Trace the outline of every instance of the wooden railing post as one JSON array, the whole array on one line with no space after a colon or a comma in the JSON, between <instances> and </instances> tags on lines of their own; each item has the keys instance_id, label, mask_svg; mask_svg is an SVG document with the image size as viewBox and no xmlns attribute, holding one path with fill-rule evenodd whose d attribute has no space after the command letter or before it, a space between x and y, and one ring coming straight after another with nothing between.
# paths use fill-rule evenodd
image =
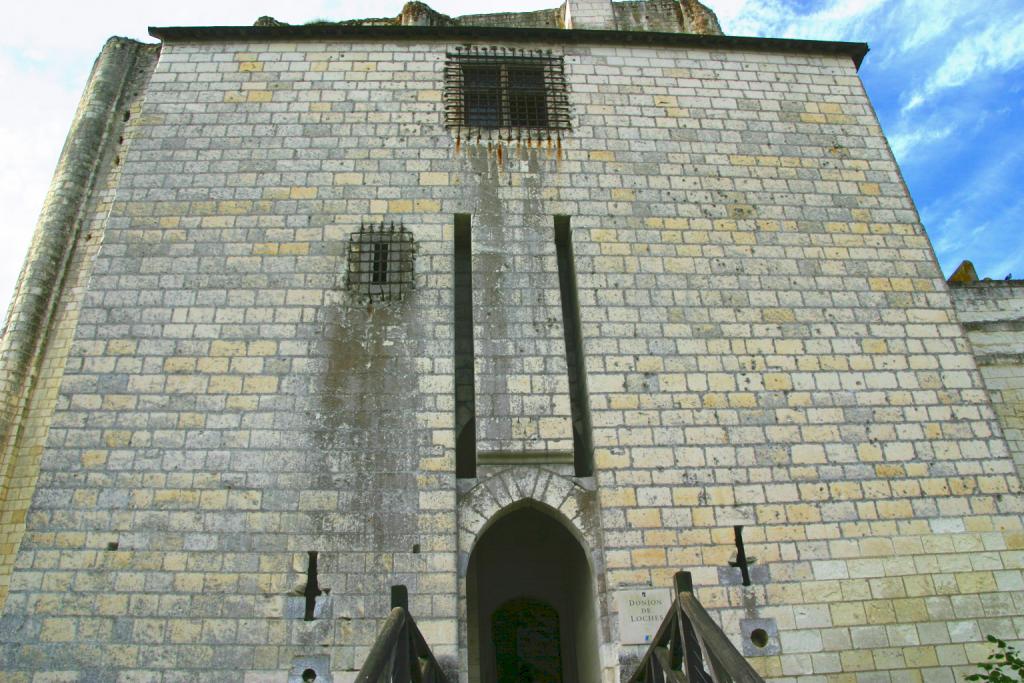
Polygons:
<instances>
[{"instance_id":1,"label":"wooden railing post","mask_svg":"<svg viewBox=\"0 0 1024 683\"><path fill-rule=\"evenodd\" d=\"M674 576L676 594L683 593L693 593L693 587L692 574L687 571L679 571Z\"/></svg>"},{"instance_id":2,"label":"wooden railing post","mask_svg":"<svg viewBox=\"0 0 1024 683\"><path fill-rule=\"evenodd\" d=\"M675 594L672 606L629 682L634 683L764 683L762 679L743 657L693 594L693 580L690 572L680 571L674 575L673 585Z\"/></svg>"},{"instance_id":3,"label":"wooden railing post","mask_svg":"<svg viewBox=\"0 0 1024 683\"><path fill-rule=\"evenodd\" d=\"M400 607L408 612L409 607L408 588L404 585L399 584L391 586L390 592L391 600L390 604L392 609Z\"/></svg>"},{"instance_id":4,"label":"wooden railing post","mask_svg":"<svg viewBox=\"0 0 1024 683\"><path fill-rule=\"evenodd\" d=\"M356 683L447 683L447 678L435 659L408 610L409 602L408 591L405 585L393 585L391 589L391 611L356 679Z\"/></svg>"}]
</instances>

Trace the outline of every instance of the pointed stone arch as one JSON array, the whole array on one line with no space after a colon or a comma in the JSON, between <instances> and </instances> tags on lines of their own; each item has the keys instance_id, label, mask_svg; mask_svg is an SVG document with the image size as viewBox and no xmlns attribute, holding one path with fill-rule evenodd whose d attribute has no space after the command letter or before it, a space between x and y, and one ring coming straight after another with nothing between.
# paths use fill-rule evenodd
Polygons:
<instances>
[{"instance_id":1,"label":"pointed stone arch","mask_svg":"<svg viewBox=\"0 0 1024 683\"><path fill-rule=\"evenodd\" d=\"M459 497L459 532L460 574L464 574L466 562L476 542L485 530L504 515L523 505L538 507L562 522L577 539L589 556L594 576L603 576L600 535L600 521L595 490L582 486L577 480L547 469L527 466L516 466L501 470L482 480Z\"/></svg>"},{"instance_id":2,"label":"pointed stone arch","mask_svg":"<svg viewBox=\"0 0 1024 683\"><path fill-rule=\"evenodd\" d=\"M479 645L470 653L470 630L479 629L484 620L480 612L480 594L475 592L481 573L479 558L473 560L474 568L470 577L471 560L480 541L486 537L487 556L493 556L494 544L512 536L505 535L518 524L520 529L544 526L551 533L562 533L564 540L551 555L556 557L561 547L575 546L581 560L579 575L586 574L587 588L590 592L591 623L598 641L586 650L592 655L583 658L598 668L580 672L584 679L599 677L599 670L615 666L614 662L602 660L608 655L601 643L609 642L603 558L596 490L586 485L590 481L571 478L552 470L534 466L513 466L495 472L459 495L458 509L460 646L463 671L470 671L470 680L481 680L481 657ZM536 526L522 527L524 514L537 522ZM471 605L470 592L479 597L473 599L477 607ZM479 643L480 633L474 630L475 642ZM567 642L568 653L576 646ZM530 532L526 546L531 545L532 537ZM545 566L543 561L532 566Z\"/></svg>"}]
</instances>

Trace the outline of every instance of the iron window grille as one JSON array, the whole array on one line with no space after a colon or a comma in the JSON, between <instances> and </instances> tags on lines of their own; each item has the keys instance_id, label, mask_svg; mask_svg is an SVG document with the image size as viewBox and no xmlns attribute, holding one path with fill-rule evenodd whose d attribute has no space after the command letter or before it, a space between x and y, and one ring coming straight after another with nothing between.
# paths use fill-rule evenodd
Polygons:
<instances>
[{"instance_id":1,"label":"iron window grille","mask_svg":"<svg viewBox=\"0 0 1024 683\"><path fill-rule=\"evenodd\" d=\"M446 54L444 103L448 128L486 130L504 129L533 130L567 130L571 128L563 57L552 54L548 51L501 48L459 48Z\"/></svg>"},{"instance_id":2,"label":"iron window grille","mask_svg":"<svg viewBox=\"0 0 1024 683\"><path fill-rule=\"evenodd\" d=\"M411 234L403 224L387 223L383 221L378 224L361 224L359 231L351 234L348 249L347 289L375 301L401 300L414 286L415 245Z\"/></svg>"}]
</instances>

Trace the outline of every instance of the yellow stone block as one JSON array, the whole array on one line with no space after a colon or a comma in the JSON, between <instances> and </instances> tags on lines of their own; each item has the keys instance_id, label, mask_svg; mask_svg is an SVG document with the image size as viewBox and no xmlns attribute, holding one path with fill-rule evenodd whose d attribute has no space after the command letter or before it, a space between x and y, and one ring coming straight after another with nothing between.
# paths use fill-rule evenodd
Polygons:
<instances>
[{"instance_id":1,"label":"yellow stone block","mask_svg":"<svg viewBox=\"0 0 1024 683\"><path fill-rule=\"evenodd\" d=\"M892 291L892 287L888 278L883 278L880 277L876 278L868 278L869 288L873 291Z\"/></svg>"},{"instance_id":2,"label":"yellow stone block","mask_svg":"<svg viewBox=\"0 0 1024 683\"><path fill-rule=\"evenodd\" d=\"M635 507L636 503L635 489L631 487L616 487L612 488L601 489L599 495L603 505L618 507Z\"/></svg>"},{"instance_id":3,"label":"yellow stone block","mask_svg":"<svg viewBox=\"0 0 1024 683\"><path fill-rule=\"evenodd\" d=\"M363 183L363 173L347 172L343 172L341 173L335 173L333 181L335 185L359 185Z\"/></svg>"},{"instance_id":4,"label":"yellow stone block","mask_svg":"<svg viewBox=\"0 0 1024 683\"><path fill-rule=\"evenodd\" d=\"M920 669L938 666L939 662L934 646L916 646L912 647L903 648L903 657L907 667L914 669Z\"/></svg>"},{"instance_id":5,"label":"yellow stone block","mask_svg":"<svg viewBox=\"0 0 1024 683\"><path fill-rule=\"evenodd\" d=\"M79 457L83 467L87 468L100 467L106 463L108 456L107 451L90 450L92 451L86 451Z\"/></svg>"},{"instance_id":6,"label":"yellow stone block","mask_svg":"<svg viewBox=\"0 0 1024 683\"><path fill-rule=\"evenodd\" d=\"M876 475L880 477L890 478L893 477L901 477L906 476L905 468L900 464L879 464L875 466Z\"/></svg>"},{"instance_id":7,"label":"yellow stone block","mask_svg":"<svg viewBox=\"0 0 1024 683\"><path fill-rule=\"evenodd\" d=\"M765 322L780 323L789 323L796 322L795 313L792 309L784 308L767 308L762 310L762 317Z\"/></svg>"},{"instance_id":8,"label":"yellow stone block","mask_svg":"<svg viewBox=\"0 0 1024 683\"><path fill-rule=\"evenodd\" d=\"M318 188L314 187L291 187L289 195L291 199L305 200L317 198Z\"/></svg>"},{"instance_id":9,"label":"yellow stone block","mask_svg":"<svg viewBox=\"0 0 1024 683\"><path fill-rule=\"evenodd\" d=\"M107 342L106 351L108 355L130 355L134 354L137 348L137 341L128 339L112 339Z\"/></svg>"},{"instance_id":10,"label":"yellow stone block","mask_svg":"<svg viewBox=\"0 0 1024 683\"><path fill-rule=\"evenodd\" d=\"M219 375L210 377L208 389L209 393L216 394L234 394L241 393L242 389L242 378L238 376L228 375Z\"/></svg>"},{"instance_id":11,"label":"yellow stone block","mask_svg":"<svg viewBox=\"0 0 1024 683\"><path fill-rule=\"evenodd\" d=\"M858 602L842 603L830 605L830 611L832 615L833 626L840 626L863 625L867 622L863 604Z\"/></svg>"},{"instance_id":12,"label":"yellow stone block","mask_svg":"<svg viewBox=\"0 0 1024 683\"><path fill-rule=\"evenodd\" d=\"M243 392L249 394L272 393L277 391L278 383L278 378L273 376L259 375L248 376L244 379L243 388Z\"/></svg>"},{"instance_id":13,"label":"yellow stone block","mask_svg":"<svg viewBox=\"0 0 1024 683\"><path fill-rule=\"evenodd\" d=\"M280 255L308 255L310 246L309 243L304 242L300 243L289 243L281 244L279 252Z\"/></svg>"},{"instance_id":14,"label":"yellow stone block","mask_svg":"<svg viewBox=\"0 0 1024 683\"><path fill-rule=\"evenodd\" d=\"M869 601L864 604L866 618L868 623L873 624L887 624L897 622L896 615L892 602L888 600L875 600Z\"/></svg>"},{"instance_id":15,"label":"yellow stone block","mask_svg":"<svg viewBox=\"0 0 1024 683\"><path fill-rule=\"evenodd\" d=\"M664 548L645 548L632 551L631 556L632 562L634 567L654 567L665 566L666 562L666 554Z\"/></svg>"},{"instance_id":16,"label":"yellow stone block","mask_svg":"<svg viewBox=\"0 0 1024 683\"><path fill-rule=\"evenodd\" d=\"M792 382L790 376L784 373L771 373L763 375L764 385L767 390L778 391L787 391L792 389Z\"/></svg>"},{"instance_id":17,"label":"yellow stone block","mask_svg":"<svg viewBox=\"0 0 1024 683\"><path fill-rule=\"evenodd\" d=\"M109 430L104 435L104 440L106 445L110 448L120 448L130 446L131 436L131 431L115 430Z\"/></svg>"},{"instance_id":18,"label":"yellow stone block","mask_svg":"<svg viewBox=\"0 0 1024 683\"><path fill-rule=\"evenodd\" d=\"M956 584L961 594L987 593L997 591L997 585L991 572L984 572L968 572L955 574L955 578Z\"/></svg>"},{"instance_id":19,"label":"yellow stone block","mask_svg":"<svg viewBox=\"0 0 1024 683\"><path fill-rule=\"evenodd\" d=\"M234 356L246 354L246 343L241 341L214 340L211 344L210 351L210 355L215 356Z\"/></svg>"},{"instance_id":20,"label":"yellow stone block","mask_svg":"<svg viewBox=\"0 0 1024 683\"><path fill-rule=\"evenodd\" d=\"M627 510L627 521L630 526L637 528L645 528L660 527L662 523L661 518L660 509L654 508L646 508L642 509L635 509Z\"/></svg>"},{"instance_id":21,"label":"yellow stone block","mask_svg":"<svg viewBox=\"0 0 1024 683\"><path fill-rule=\"evenodd\" d=\"M445 172L421 172L419 175L419 179L420 185L429 186L445 186L449 184L449 174Z\"/></svg>"},{"instance_id":22,"label":"yellow stone block","mask_svg":"<svg viewBox=\"0 0 1024 683\"><path fill-rule=\"evenodd\" d=\"M170 357L164 360L164 371L170 373L191 373L195 371L196 367L196 359L191 357Z\"/></svg>"},{"instance_id":23,"label":"yellow stone block","mask_svg":"<svg viewBox=\"0 0 1024 683\"><path fill-rule=\"evenodd\" d=\"M75 640L76 636L76 620L67 618L48 618L43 620L39 638L42 642L66 642Z\"/></svg>"},{"instance_id":24,"label":"yellow stone block","mask_svg":"<svg viewBox=\"0 0 1024 683\"><path fill-rule=\"evenodd\" d=\"M441 205L438 200L430 199L418 199L414 201L414 211L418 213L438 213L441 209Z\"/></svg>"},{"instance_id":25,"label":"yellow stone block","mask_svg":"<svg viewBox=\"0 0 1024 683\"><path fill-rule=\"evenodd\" d=\"M265 102L271 102L273 98L273 94L271 91L259 90L254 90L246 92L246 101L256 103Z\"/></svg>"},{"instance_id":26,"label":"yellow stone block","mask_svg":"<svg viewBox=\"0 0 1024 683\"><path fill-rule=\"evenodd\" d=\"M865 339L861 341L861 348L864 353L876 354L887 353L888 351L888 346L885 340L871 339Z\"/></svg>"},{"instance_id":27,"label":"yellow stone block","mask_svg":"<svg viewBox=\"0 0 1024 683\"><path fill-rule=\"evenodd\" d=\"M247 200L227 200L217 202L217 212L224 214L229 214L242 215L250 212L252 208L252 202Z\"/></svg>"}]
</instances>

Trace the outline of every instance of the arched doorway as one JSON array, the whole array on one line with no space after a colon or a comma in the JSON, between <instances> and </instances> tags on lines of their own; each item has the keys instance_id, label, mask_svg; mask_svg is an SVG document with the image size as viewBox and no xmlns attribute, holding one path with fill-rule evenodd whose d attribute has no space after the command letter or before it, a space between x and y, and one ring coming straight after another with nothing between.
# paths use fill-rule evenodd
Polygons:
<instances>
[{"instance_id":1,"label":"arched doorway","mask_svg":"<svg viewBox=\"0 0 1024 683\"><path fill-rule=\"evenodd\" d=\"M469 561L467 580L469 653L469 678L472 683L591 683L600 679L596 602L592 572L585 552L578 541L553 515L536 508L524 506L507 513L491 525L476 543Z\"/></svg>"}]
</instances>

